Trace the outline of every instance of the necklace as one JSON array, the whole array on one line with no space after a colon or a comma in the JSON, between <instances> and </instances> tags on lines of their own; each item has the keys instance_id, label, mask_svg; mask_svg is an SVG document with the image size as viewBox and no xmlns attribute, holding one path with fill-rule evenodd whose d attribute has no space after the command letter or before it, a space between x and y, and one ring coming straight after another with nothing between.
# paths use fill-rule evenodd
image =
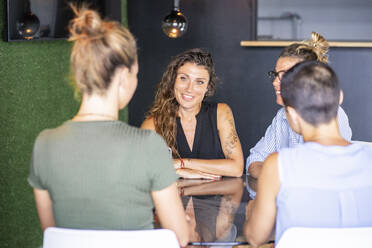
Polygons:
<instances>
[{"instance_id":1,"label":"necklace","mask_svg":"<svg viewBox=\"0 0 372 248\"><path fill-rule=\"evenodd\" d=\"M117 117L116 117L112 115L101 113L82 113L75 116L78 117L92 116L101 117L107 118L113 120L117 120Z\"/></svg>"}]
</instances>

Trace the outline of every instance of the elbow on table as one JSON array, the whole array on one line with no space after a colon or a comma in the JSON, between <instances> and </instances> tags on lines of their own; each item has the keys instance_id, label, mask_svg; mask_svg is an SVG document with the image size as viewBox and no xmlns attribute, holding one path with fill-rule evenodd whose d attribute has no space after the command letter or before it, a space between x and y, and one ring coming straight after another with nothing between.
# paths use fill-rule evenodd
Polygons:
<instances>
[{"instance_id":1,"label":"elbow on table","mask_svg":"<svg viewBox=\"0 0 372 248\"><path fill-rule=\"evenodd\" d=\"M222 176L237 177L241 177L243 174L243 166L239 167L238 166L234 166L234 167L229 169L229 171L224 174L222 174Z\"/></svg>"},{"instance_id":2,"label":"elbow on table","mask_svg":"<svg viewBox=\"0 0 372 248\"><path fill-rule=\"evenodd\" d=\"M224 162L226 164L222 165L225 167L223 172L219 172L222 174L217 174L223 176L236 177L240 177L243 175L244 169L244 162L242 161L238 161L231 159L225 159Z\"/></svg>"},{"instance_id":3,"label":"elbow on table","mask_svg":"<svg viewBox=\"0 0 372 248\"><path fill-rule=\"evenodd\" d=\"M237 162L233 172L233 175L231 176L237 177L241 177L243 175L244 169L244 163L242 160L241 162Z\"/></svg>"},{"instance_id":4,"label":"elbow on table","mask_svg":"<svg viewBox=\"0 0 372 248\"><path fill-rule=\"evenodd\" d=\"M245 237L247 241L250 245L250 246L255 247L257 247L263 244L265 241L260 238L259 235L253 233L253 231L250 231L246 229L245 232Z\"/></svg>"},{"instance_id":5,"label":"elbow on table","mask_svg":"<svg viewBox=\"0 0 372 248\"><path fill-rule=\"evenodd\" d=\"M188 245L189 241L189 234L188 232L184 232L184 233L178 235L178 240L181 247L186 247Z\"/></svg>"},{"instance_id":6,"label":"elbow on table","mask_svg":"<svg viewBox=\"0 0 372 248\"><path fill-rule=\"evenodd\" d=\"M263 162L257 161L250 163L247 169L247 174L248 174L253 177L256 178L258 178L262 168Z\"/></svg>"},{"instance_id":7,"label":"elbow on table","mask_svg":"<svg viewBox=\"0 0 372 248\"><path fill-rule=\"evenodd\" d=\"M258 240L252 237L251 239L247 239L247 240L251 247L258 247L264 243L262 242L261 242Z\"/></svg>"},{"instance_id":8,"label":"elbow on table","mask_svg":"<svg viewBox=\"0 0 372 248\"><path fill-rule=\"evenodd\" d=\"M241 177L243 174L243 165L239 168L238 168L234 171L234 175L232 176L237 177Z\"/></svg>"}]
</instances>

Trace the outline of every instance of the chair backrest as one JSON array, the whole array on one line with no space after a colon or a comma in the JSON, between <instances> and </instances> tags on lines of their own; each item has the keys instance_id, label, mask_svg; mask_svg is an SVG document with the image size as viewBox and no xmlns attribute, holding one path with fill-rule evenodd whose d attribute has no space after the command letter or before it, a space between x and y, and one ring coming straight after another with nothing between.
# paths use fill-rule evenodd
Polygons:
<instances>
[{"instance_id":1,"label":"chair backrest","mask_svg":"<svg viewBox=\"0 0 372 248\"><path fill-rule=\"evenodd\" d=\"M352 143L356 143L363 144L367 145L372 146L372 142L362 141L355 141L357 140L354 141L353 139Z\"/></svg>"},{"instance_id":2,"label":"chair backrest","mask_svg":"<svg viewBox=\"0 0 372 248\"><path fill-rule=\"evenodd\" d=\"M170 230L164 229L129 231L94 230L69 229L50 227L45 230L44 237L43 248L120 248L129 247L133 248L140 247L171 248L180 248L178 241L174 232Z\"/></svg>"},{"instance_id":3,"label":"chair backrest","mask_svg":"<svg viewBox=\"0 0 372 248\"><path fill-rule=\"evenodd\" d=\"M322 248L327 248L331 247L344 248L356 247L361 248L368 248L372 247L372 227L348 228L316 228L294 227L295 228L290 228L284 232L276 247L277 248L315 248L313 247Z\"/></svg>"}]
</instances>

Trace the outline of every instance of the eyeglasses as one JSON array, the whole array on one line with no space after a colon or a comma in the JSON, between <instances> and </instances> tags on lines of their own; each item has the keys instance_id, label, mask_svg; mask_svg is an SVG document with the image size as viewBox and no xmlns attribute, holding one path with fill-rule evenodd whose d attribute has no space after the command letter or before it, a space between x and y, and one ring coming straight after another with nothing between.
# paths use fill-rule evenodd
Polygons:
<instances>
[{"instance_id":1,"label":"eyeglasses","mask_svg":"<svg viewBox=\"0 0 372 248\"><path fill-rule=\"evenodd\" d=\"M277 76L279 80L282 80L282 78L286 72L286 70L282 70L277 72L273 70L271 71L269 71L268 74L271 80L274 80Z\"/></svg>"}]
</instances>

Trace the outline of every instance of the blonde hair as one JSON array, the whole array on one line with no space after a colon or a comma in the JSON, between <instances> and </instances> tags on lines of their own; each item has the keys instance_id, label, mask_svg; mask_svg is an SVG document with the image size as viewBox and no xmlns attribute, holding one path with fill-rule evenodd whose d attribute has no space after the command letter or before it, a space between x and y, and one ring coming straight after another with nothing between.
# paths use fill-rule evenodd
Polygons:
<instances>
[{"instance_id":1,"label":"blonde hair","mask_svg":"<svg viewBox=\"0 0 372 248\"><path fill-rule=\"evenodd\" d=\"M294 43L284 48L281 53L279 57L291 57L300 59L302 61L310 61L314 60L319 61L324 63L328 63L328 54L329 45L325 38L321 35L315 32L312 32L312 39L307 41L303 41L300 43Z\"/></svg>"},{"instance_id":2,"label":"blonde hair","mask_svg":"<svg viewBox=\"0 0 372 248\"><path fill-rule=\"evenodd\" d=\"M111 78L114 74L117 68L124 66L130 69L137 60L137 55L136 42L131 33L117 22L113 21L104 21L96 11L88 9L86 5L79 7L70 5L76 16L69 24L69 28L70 36L69 40L74 42L71 53L71 72L75 82L75 86L78 92L89 95L93 93L103 95L109 87L111 82Z\"/></svg>"}]
</instances>

